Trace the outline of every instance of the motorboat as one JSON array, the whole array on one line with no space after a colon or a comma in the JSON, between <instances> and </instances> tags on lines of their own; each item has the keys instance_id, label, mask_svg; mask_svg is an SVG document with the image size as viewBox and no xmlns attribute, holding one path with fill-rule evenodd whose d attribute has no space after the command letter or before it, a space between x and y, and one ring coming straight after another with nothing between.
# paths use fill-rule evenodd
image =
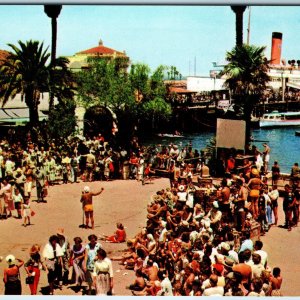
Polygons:
<instances>
[{"instance_id":1,"label":"motorboat","mask_svg":"<svg viewBox=\"0 0 300 300\"><path fill-rule=\"evenodd\" d=\"M274 127L295 126L300 126L300 112L284 112L272 111L274 112L262 114L264 115L259 119L259 126L260 128L269 127Z\"/></svg>"},{"instance_id":2,"label":"motorboat","mask_svg":"<svg viewBox=\"0 0 300 300\"><path fill-rule=\"evenodd\" d=\"M177 138L182 138L185 136L178 134L163 133L159 133L159 134L156 135L160 137Z\"/></svg>"}]
</instances>

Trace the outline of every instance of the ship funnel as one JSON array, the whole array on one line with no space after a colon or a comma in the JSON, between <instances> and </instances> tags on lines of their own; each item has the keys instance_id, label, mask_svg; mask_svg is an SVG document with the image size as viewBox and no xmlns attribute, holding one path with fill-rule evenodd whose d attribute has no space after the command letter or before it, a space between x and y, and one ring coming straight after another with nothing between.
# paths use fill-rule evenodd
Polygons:
<instances>
[{"instance_id":1,"label":"ship funnel","mask_svg":"<svg viewBox=\"0 0 300 300\"><path fill-rule=\"evenodd\" d=\"M272 41L271 58L271 64L278 64L279 66L281 59L282 39L282 33L278 32L273 32L272 35Z\"/></svg>"}]
</instances>

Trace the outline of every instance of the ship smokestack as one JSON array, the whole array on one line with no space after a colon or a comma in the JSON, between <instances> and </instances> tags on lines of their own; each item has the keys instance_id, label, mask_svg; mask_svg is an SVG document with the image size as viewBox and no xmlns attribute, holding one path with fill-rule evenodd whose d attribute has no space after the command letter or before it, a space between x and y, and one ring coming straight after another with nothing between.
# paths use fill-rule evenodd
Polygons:
<instances>
[{"instance_id":1,"label":"ship smokestack","mask_svg":"<svg viewBox=\"0 0 300 300\"><path fill-rule=\"evenodd\" d=\"M282 39L282 33L278 32L273 32L272 35L272 41L271 58L271 64L278 64L279 66L281 59Z\"/></svg>"}]
</instances>

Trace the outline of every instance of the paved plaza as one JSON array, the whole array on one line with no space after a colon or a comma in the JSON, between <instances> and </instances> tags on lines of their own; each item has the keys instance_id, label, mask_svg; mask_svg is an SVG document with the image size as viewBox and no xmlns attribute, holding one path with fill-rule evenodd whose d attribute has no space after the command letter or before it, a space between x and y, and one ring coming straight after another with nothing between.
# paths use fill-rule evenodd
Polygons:
<instances>
[{"instance_id":1,"label":"paved plaza","mask_svg":"<svg viewBox=\"0 0 300 300\"><path fill-rule=\"evenodd\" d=\"M32 209L37 213L32 219L32 225L24 228L21 220L11 218L7 220L1 220L0 225L1 234L0 239L2 244L0 255L4 257L10 253L26 261L29 257L28 250L31 245L37 243L43 247L51 235L56 233L57 228L61 227L65 229L65 233L72 246L74 237L79 236L87 243L87 235L94 233L98 236L104 234L110 235L116 230L116 222L122 222L126 228L128 238L134 236L146 222L146 207L152 194L161 189L169 186L169 181L165 179L156 179L153 183L144 185L134 180L120 180L105 182L93 182L88 184L92 191L97 191L104 187L104 192L99 196L94 197L95 230L78 228L83 219L80 200L81 192L86 183L69 184L50 187L46 203L32 202ZM282 291L285 296L293 296L300 295L300 288L297 281L300 276L300 253L299 249L300 231L298 227L289 232L285 229L278 227L272 227L270 231L261 239L264 243L264 248L268 253L271 267L279 266L282 271L283 280ZM126 270L114 260L114 295L131 295L130 291L124 288L134 281L134 272ZM108 252L108 256L120 255L126 244L111 244L102 242L104 249ZM55 295L76 295L71 286L64 286L62 290L55 290ZM25 271L22 266L21 270L23 295L30 295L29 287L25 283ZM39 289L48 286L46 273L42 272ZM279 199L279 225L283 223L282 199ZM0 288L0 295L4 290L4 285L1 279ZM1 273L6 264L4 260L0 264ZM76 294L81 295L81 291Z\"/></svg>"}]
</instances>

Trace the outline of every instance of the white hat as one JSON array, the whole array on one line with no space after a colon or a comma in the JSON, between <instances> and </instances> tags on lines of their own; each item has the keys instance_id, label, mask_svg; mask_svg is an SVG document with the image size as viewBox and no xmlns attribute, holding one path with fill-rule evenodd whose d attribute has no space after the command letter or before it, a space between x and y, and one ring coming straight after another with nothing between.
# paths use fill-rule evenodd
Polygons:
<instances>
[{"instance_id":1,"label":"white hat","mask_svg":"<svg viewBox=\"0 0 300 300\"><path fill-rule=\"evenodd\" d=\"M14 256L10 254L10 255L7 256L5 260L6 260L6 261L9 265L13 265L15 262L15 256Z\"/></svg>"},{"instance_id":2,"label":"white hat","mask_svg":"<svg viewBox=\"0 0 300 300\"><path fill-rule=\"evenodd\" d=\"M90 191L90 190L89 186L85 186L83 189L83 190L85 193L89 193Z\"/></svg>"},{"instance_id":3,"label":"white hat","mask_svg":"<svg viewBox=\"0 0 300 300\"><path fill-rule=\"evenodd\" d=\"M167 222L162 220L161 221L160 223L163 228L166 228Z\"/></svg>"},{"instance_id":4,"label":"white hat","mask_svg":"<svg viewBox=\"0 0 300 300\"><path fill-rule=\"evenodd\" d=\"M223 250L229 251L230 249L230 245L226 242L221 242L220 247L221 245L221 248L225 249Z\"/></svg>"},{"instance_id":5,"label":"white hat","mask_svg":"<svg viewBox=\"0 0 300 300\"><path fill-rule=\"evenodd\" d=\"M213 204L214 209L215 208L219 208L219 205L217 201L214 201Z\"/></svg>"},{"instance_id":6,"label":"white hat","mask_svg":"<svg viewBox=\"0 0 300 300\"><path fill-rule=\"evenodd\" d=\"M179 191L184 191L184 186L182 185L181 184L178 188Z\"/></svg>"}]
</instances>

